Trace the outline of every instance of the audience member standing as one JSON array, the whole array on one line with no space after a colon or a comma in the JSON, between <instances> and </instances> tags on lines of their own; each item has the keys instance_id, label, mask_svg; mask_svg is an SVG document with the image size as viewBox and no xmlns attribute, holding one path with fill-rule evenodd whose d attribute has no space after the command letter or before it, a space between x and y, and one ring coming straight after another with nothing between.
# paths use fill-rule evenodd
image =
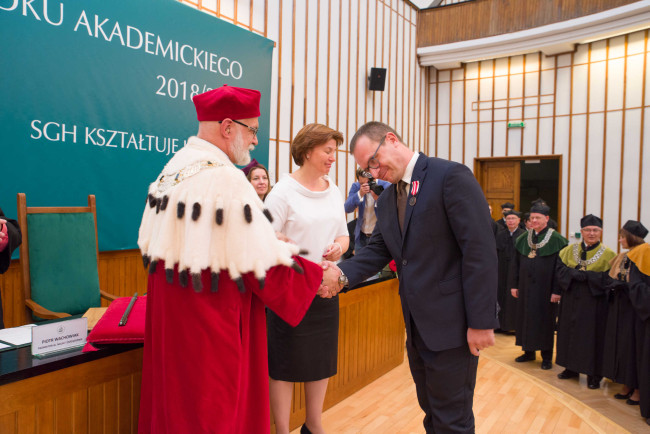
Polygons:
<instances>
[{"instance_id":1,"label":"audience member standing","mask_svg":"<svg viewBox=\"0 0 650 434\"><path fill-rule=\"evenodd\" d=\"M589 389L599 389L602 376L602 366L604 338L607 314L607 295L606 276L615 253L601 243L602 229L602 219L590 214L581 219L582 242L569 245L560 252L557 268L557 282L562 291L560 304L557 337L557 345L556 364L567 368L557 376L561 379L577 378L581 372L587 375Z\"/></svg>"},{"instance_id":2,"label":"audience member standing","mask_svg":"<svg viewBox=\"0 0 650 434\"><path fill-rule=\"evenodd\" d=\"M498 300L500 308L499 315L500 331L512 331L516 329L517 301L512 295L508 284L511 262L516 253L514 241L525 231L519 227L520 218L517 212L511 210L505 213L505 218L507 229L499 231L496 235L496 242L499 267L498 272Z\"/></svg>"},{"instance_id":3,"label":"audience member standing","mask_svg":"<svg viewBox=\"0 0 650 434\"><path fill-rule=\"evenodd\" d=\"M6 272L10 264L12 252L21 244L21 231L16 221L12 219L7 219L0 208L0 274ZM2 304L2 299L0 293L0 329L4 328Z\"/></svg>"},{"instance_id":4,"label":"audience member standing","mask_svg":"<svg viewBox=\"0 0 650 434\"><path fill-rule=\"evenodd\" d=\"M292 142L291 151L294 161L300 168L292 174L287 174L276 184L266 200L266 205L273 218L273 227L307 251L305 258L315 261L337 261L348 248L349 239L341 191L327 175L336 159L337 148L344 141L341 133L321 124L309 124L301 129ZM337 373L339 302L338 297L325 299L315 298L301 323L294 327L277 316L271 308L268 312L268 336L271 403L277 434L289 434L291 404L295 382L305 382L306 418L304 432L322 433L322 409L329 378Z\"/></svg>"},{"instance_id":5,"label":"audience member standing","mask_svg":"<svg viewBox=\"0 0 650 434\"><path fill-rule=\"evenodd\" d=\"M266 197L270 190L269 175L267 170L265 166L261 164L257 164L249 169L246 175L248 180L253 186L260 199L264 201Z\"/></svg>"},{"instance_id":6,"label":"audience member standing","mask_svg":"<svg viewBox=\"0 0 650 434\"><path fill-rule=\"evenodd\" d=\"M542 361L541 368L547 370L552 368L552 359L554 342L555 308L560 299L559 290L555 282L556 264L559 253L568 243L566 239L547 225L549 220L549 207L538 202L530 210L530 224L534 227L517 238L515 245L517 252L512 263L510 286L512 295L518 299L517 310L516 344L522 347L524 354L516 358L515 362L523 362L535 360L535 351L541 350Z\"/></svg>"},{"instance_id":7,"label":"audience member standing","mask_svg":"<svg viewBox=\"0 0 650 434\"><path fill-rule=\"evenodd\" d=\"M637 367L640 397L639 402L642 417L646 418L646 422L650 425L650 245L644 242L628 253L628 257L632 263L630 267L629 287L630 301L637 315L636 324L636 333Z\"/></svg>"},{"instance_id":8,"label":"audience member standing","mask_svg":"<svg viewBox=\"0 0 650 434\"><path fill-rule=\"evenodd\" d=\"M611 267L609 272L610 280L608 285L610 290L609 297L609 305L606 328L603 367L603 375L615 382L623 385L622 390L613 396L617 399L627 399L629 404L636 404L639 400L638 381L636 359L636 335L635 331L636 315L630 302L629 295L629 271L631 263L627 251L621 253L610 261ZM638 221L628 220L619 233L619 242L622 248L632 251L638 246L644 243L643 239L648 233L647 229Z\"/></svg>"},{"instance_id":9,"label":"audience member standing","mask_svg":"<svg viewBox=\"0 0 650 434\"><path fill-rule=\"evenodd\" d=\"M384 189L391 185L389 182L381 180L374 180L370 174L359 168L356 172L357 181L352 184L346 200L344 206L346 213L351 213L358 208L358 217L354 232L354 243L357 250L366 245L374 229L377 219L375 212L376 204L377 199Z\"/></svg>"},{"instance_id":10,"label":"audience member standing","mask_svg":"<svg viewBox=\"0 0 650 434\"><path fill-rule=\"evenodd\" d=\"M496 224L498 224L500 230L504 230L508 229L506 218L507 214L515 208L515 204L508 202L507 202L500 205L502 210L502 218L496 220Z\"/></svg>"}]
</instances>

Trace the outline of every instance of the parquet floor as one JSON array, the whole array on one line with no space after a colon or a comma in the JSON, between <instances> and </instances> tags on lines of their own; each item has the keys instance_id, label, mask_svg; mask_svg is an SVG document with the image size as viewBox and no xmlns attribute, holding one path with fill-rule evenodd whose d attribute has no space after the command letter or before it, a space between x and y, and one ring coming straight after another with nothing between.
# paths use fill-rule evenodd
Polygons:
<instances>
[{"instance_id":1,"label":"parquet floor","mask_svg":"<svg viewBox=\"0 0 650 434\"><path fill-rule=\"evenodd\" d=\"M497 335L497 342L495 346L485 351L480 358L474 404L477 433L650 433L650 428L640 416L638 406L630 406L612 397L621 387L605 379L600 390L587 389L586 377L581 376L580 380L558 380L557 375L563 369L555 364L551 371L540 370L540 356L536 362L515 363L514 358L521 354L519 348L514 346L514 336ZM414 385L406 362L371 384L325 412L323 422L327 433L423 433L422 420L423 415L417 403Z\"/></svg>"}]
</instances>

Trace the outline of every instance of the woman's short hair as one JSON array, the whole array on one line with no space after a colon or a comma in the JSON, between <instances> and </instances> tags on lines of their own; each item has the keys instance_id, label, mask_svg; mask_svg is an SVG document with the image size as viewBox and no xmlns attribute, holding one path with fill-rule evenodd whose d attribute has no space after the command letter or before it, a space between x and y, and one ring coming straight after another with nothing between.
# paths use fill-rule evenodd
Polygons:
<instances>
[{"instance_id":1,"label":"woman's short hair","mask_svg":"<svg viewBox=\"0 0 650 434\"><path fill-rule=\"evenodd\" d=\"M317 146L322 145L333 139L339 147L343 142L343 134L322 124L313 123L305 126L300 130L294 138L291 144L291 152L294 162L299 166L303 166L306 154Z\"/></svg>"},{"instance_id":2,"label":"woman's short hair","mask_svg":"<svg viewBox=\"0 0 650 434\"><path fill-rule=\"evenodd\" d=\"M644 239L632 234L626 230L624 229L620 229L619 234L621 237L625 238L626 241L629 249L645 243Z\"/></svg>"}]
</instances>

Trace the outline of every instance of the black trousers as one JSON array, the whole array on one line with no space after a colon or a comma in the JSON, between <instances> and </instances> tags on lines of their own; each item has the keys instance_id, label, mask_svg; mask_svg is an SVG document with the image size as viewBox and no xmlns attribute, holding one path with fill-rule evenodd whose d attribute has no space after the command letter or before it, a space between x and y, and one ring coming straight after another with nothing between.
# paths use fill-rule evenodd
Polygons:
<instances>
[{"instance_id":1,"label":"black trousers","mask_svg":"<svg viewBox=\"0 0 650 434\"><path fill-rule=\"evenodd\" d=\"M427 434L436 433L474 433L475 425L473 410L473 398L477 372L478 358L471 354L467 345L452 349L441 351L430 351L425 344L411 319L411 340L407 344L407 350L410 368L416 387L418 401L425 414L423 422Z\"/></svg>"}]
</instances>

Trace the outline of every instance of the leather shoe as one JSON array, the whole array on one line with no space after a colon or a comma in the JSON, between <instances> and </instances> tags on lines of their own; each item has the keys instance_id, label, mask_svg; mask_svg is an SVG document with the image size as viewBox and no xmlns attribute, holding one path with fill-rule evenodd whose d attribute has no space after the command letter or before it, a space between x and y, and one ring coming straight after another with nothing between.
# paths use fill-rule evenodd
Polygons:
<instances>
[{"instance_id":1,"label":"leather shoe","mask_svg":"<svg viewBox=\"0 0 650 434\"><path fill-rule=\"evenodd\" d=\"M557 376L558 378L563 380L566 379L575 378L579 377L579 374L576 372L572 371L568 369L565 369L565 370L558 374Z\"/></svg>"},{"instance_id":2,"label":"leather shoe","mask_svg":"<svg viewBox=\"0 0 650 434\"><path fill-rule=\"evenodd\" d=\"M631 405L638 405L641 403L637 400L627 399L626 402L626 404Z\"/></svg>"},{"instance_id":3,"label":"leather shoe","mask_svg":"<svg viewBox=\"0 0 650 434\"><path fill-rule=\"evenodd\" d=\"M302 428L301 426L300 434L312 434L310 430L306 427L306 424L303 424Z\"/></svg>"},{"instance_id":4,"label":"leather shoe","mask_svg":"<svg viewBox=\"0 0 650 434\"><path fill-rule=\"evenodd\" d=\"M544 370L548 370L552 369L552 362L549 360L543 360L541 364L541 369Z\"/></svg>"},{"instance_id":5,"label":"leather shoe","mask_svg":"<svg viewBox=\"0 0 650 434\"><path fill-rule=\"evenodd\" d=\"M588 376L587 382L588 384L588 388L591 389L598 389L600 388L600 384L601 378L594 376Z\"/></svg>"},{"instance_id":6,"label":"leather shoe","mask_svg":"<svg viewBox=\"0 0 650 434\"><path fill-rule=\"evenodd\" d=\"M633 392L631 391L626 394L624 394L618 393L614 395L614 398L617 399L622 400L626 400L631 397L631 396Z\"/></svg>"},{"instance_id":7,"label":"leather shoe","mask_svg":"<svg viewBox=\"0 0 650 434\"><path fill-rule=\"evenodd\" d=\"M516 358L515 361L521 363L521 362L534 361L536 358L535 353L531 354L526 353Z\"/></svg>"}]
</instances>

